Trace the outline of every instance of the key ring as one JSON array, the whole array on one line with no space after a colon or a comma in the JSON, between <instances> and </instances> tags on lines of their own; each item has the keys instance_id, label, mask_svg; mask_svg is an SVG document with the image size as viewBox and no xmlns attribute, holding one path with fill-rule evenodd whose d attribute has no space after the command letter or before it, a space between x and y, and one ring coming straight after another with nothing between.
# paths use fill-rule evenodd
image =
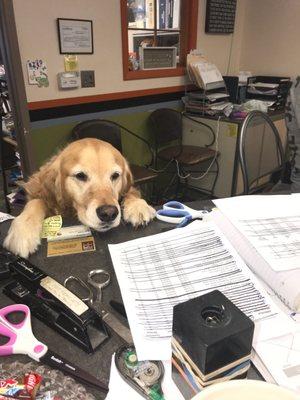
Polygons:
<instances>
[{"instance_id":1,"label":"key ring","mask_svg":"<svg viewBox=\"0 0 300 400\"><path fill-rule=\"evenodd\" d=\"M111 277L109 273L109 272L106 271L102 269L96 269L89 272L87 278L88 283L94 288L96 289L97 293L97 300L101 302L102 298L102 289L109 285ZM97 282L92 278L96 275L102 275L106 276L106 280L103 282Z\"/></svg>"}]
</instances>

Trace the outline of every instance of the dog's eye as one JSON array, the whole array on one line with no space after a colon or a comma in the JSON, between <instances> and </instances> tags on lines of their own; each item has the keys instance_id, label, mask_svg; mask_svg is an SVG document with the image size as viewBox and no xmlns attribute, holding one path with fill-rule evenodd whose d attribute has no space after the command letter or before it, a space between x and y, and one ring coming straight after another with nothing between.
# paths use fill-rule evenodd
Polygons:
<instances>
[{"instance_id":1,"label":"dog's eye","mask_svg":"<svg viewBox=\"0 0 300 400\"><path fill-rule=\"evenodd\" d=\"M114 181L118 179L120 175L120 173L118 172L116 172L111 175L111 180Z\"/></svg>"},{"instance_id":2,"label":"dog's eye","mask_svg":"<svg viewBox=\"0 0 300 400\"><path fill-rule=\"evenodd\" d=\"M81 181L87 181L88 177L84 172L80 172L74 175L76 178L77 179Z\"/></svg>"}]
</instances>

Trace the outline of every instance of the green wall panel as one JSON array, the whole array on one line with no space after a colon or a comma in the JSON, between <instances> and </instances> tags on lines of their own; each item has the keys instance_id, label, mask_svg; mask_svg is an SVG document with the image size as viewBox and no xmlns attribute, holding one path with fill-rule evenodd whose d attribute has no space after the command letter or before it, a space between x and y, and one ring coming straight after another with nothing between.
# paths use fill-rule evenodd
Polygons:
<instances>
[{"instance_id":1,"label":"green wall panel","mask_svg":"<svg viewBox=\"0 0 300 400\"><path fill-rule=\"evenodd\" d=\"M30 131L31 135L33 147L33 151L35 155L37 166L41 166L44 162L50 158L64 146L69 139L72 128L75 124L61 125L55 125L50 127L33 129Z\"/></svg>"},{"instance_id":2,"label":"green wall panel","mask_svg":"<svg viewBox=\"0 0 300 400\"><path fill-rule=\"evenodd\" d=\"M32 141L36 158L37 165L40 166L66 144L70 138L72 128L81 121L79 117L78 122L68 124L54 125L49 127L41 128L32 128L31 133ZM148 123L149 112L140 112L142 113L137 113L117 115L106 117L106 119L118 122L152 143L151 134L151 130ZM122 131L122 137L123 153L130 162L142 165L150 161L151 157L149 150L146 144L134 137L125 131Z\"/></svg>"}]
</instances>

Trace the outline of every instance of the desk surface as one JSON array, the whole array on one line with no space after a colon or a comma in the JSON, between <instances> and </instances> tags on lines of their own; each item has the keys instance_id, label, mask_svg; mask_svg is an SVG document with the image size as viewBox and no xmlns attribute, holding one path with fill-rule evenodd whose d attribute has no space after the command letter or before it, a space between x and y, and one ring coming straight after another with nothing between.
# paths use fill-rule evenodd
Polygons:
<instances>
[{"instance_id":1,"label":"desk surface","mask_svg":"<svg viewBox=\"0 0 300 400\"><path fill-rule=\"evenodd\" d=\"M118 243L168 230L172 225L159 221L153 221L150 225L145 228L135 230L130 226L122 225L115 229L102 234L94 233L97 251L89 253L48 258L46 256L46 244L44 241L39 251L30 258L31 262L62 283L67 276L72 275L76 275L85 280L87 273L91 270L99 267L107 269L111 274L111 284L103 291L103 299L105 303L112 299L121 300L121 296L119 288L109 255L107 244ZM113 334L93 355L89 355L46 326L37 319L32 318L32 324L35 335L57 353L80 366L108 383L112 353L122 344L121 340ZM18 360L24 362L29 360L24 356L10 356L1 360L4 363L8 363ZM8 221L1 224L1 234L0 239L2 243L11 222ZM0 292L0 308L13 303L11 300ZM252 367L247 376L253 379L261 379L255 369ZM213 204L209 202L193 202L192 205L195 209ZM105 395L90 388L88 390L94 395L96 399L104 399ZM4 285L7 281L0 283L0 291Z\"/></svg>"}]
</instances>

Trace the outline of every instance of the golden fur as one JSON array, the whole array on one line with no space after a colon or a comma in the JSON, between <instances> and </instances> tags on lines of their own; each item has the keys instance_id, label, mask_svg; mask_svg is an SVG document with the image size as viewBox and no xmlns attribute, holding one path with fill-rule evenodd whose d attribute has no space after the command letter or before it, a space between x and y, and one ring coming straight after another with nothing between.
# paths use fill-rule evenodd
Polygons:
<instances>
[{"instance_id":1,"label":"golden fur","mask_svg":"<svg viewBox=\"0 0 300 400\"><path fill-rule=\"evenodd\" d=\"M69 213L75 214L82 223L98 231L105 231L119 225L121 218L120 200L123 199L123 219L135 226L144 225L153 219L155 210L140 198L140 193L132 186L133 180L128 164L120 152L108 143L95 139L81 139L70 144L35 173L24 186L28 197L28 202L23 211L13 222L4 243L5 247L16 254L26 257L35 251L40 243L40 237L43 219L47 216L58 214L65 215ZM103 222L100 218L97 210L104 206L114 207L118 215L113 221Z\"/></svg>"}]
</instances>

